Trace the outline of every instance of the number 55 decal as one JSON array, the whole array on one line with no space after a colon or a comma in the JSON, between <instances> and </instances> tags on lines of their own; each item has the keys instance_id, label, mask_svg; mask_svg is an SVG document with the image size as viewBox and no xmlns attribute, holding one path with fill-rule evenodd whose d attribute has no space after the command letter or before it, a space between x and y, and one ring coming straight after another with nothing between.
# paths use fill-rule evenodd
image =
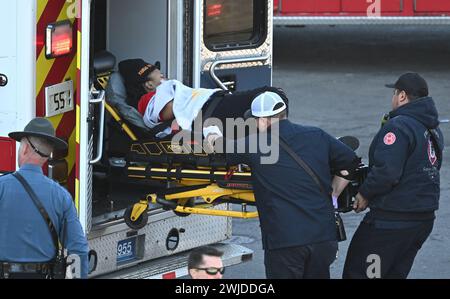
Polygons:
<instances>
[{"instance_id":1,"label":"number 55 decal","mask_svg":"<svg viewBox=\"0 0 450 299\"><path fill-rule=\"evenodd\" d=\"M74 110L73 98L72 100L73 94L73 81L67 81L62 83L47 87L45 91L46 107L46 117L50 117L70 111Z\"/></svg>"}]
</instances>

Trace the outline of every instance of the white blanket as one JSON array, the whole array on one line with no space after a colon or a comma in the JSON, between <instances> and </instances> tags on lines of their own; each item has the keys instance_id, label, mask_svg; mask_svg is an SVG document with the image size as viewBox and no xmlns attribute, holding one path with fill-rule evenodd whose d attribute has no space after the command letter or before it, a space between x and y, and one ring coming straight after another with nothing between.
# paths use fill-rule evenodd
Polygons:
<instances>
[{"instance_id":1,"label":"white blanket","mask_svg":"<svg viewBox=\"0 0 450 299\"><path fill-rule=\"evenodd\" d=\"M219 91L221 89L208 89L200 88L196 89L188 87L176 80L166 80L168 81L163 81L161 85L156 88L156 93L147 106L144 116L144 122L148 127L152 128L161 123L159 116L162 110L169 102L173 100L173 111L178 124L183 130L192 130L191 126L203 106L215 92ZM171 133L171 129L167 128L164 132L156 137L163 137Z\"/></svg>"}]
</instances>

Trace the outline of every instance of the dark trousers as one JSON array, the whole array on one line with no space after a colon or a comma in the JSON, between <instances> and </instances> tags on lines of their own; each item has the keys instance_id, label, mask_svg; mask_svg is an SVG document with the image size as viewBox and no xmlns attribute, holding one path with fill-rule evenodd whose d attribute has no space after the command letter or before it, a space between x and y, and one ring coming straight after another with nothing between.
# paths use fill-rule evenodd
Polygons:
<instances>
[{"instance_id":1,"label":"dark trousers","mask_svg":"<svg viewBox=\"0 0 450 299\"><path fill-rule=\"evenodd\" d=\"M434 220L428 220L408 228L397 229L387 228L377 228L374 223L368 223L362 222L356 232L352 239L347 255L343 273L343 278L363 279L372 278L401 279L406 279L412 267L415 258L419 250L432 231ZM368 256L377 254L379 258L379 271L380 277L374 277L375 269L373 265L374 260Z\"/></svg>"},{"instance_id":2,"label":"dark trousers","mask_svg":"<svg viewBox=\"0 0 450 299\"><path fill-rule=\"evenodd\" d=\"M268 91L275 92L279 93L280 91L274 87L266 86L250 90L237 92L231 94L218 92L222 99L211 113L211 117L217 118L224 122L225 122L227 118L232 118L232 119L244 117L245 112L251 108L251 104L256 96L264 92ZM205 112L207 110L201 109Z\"/></svg>"},{"instance_id":3,"label":"dark trousers","mask_svg":"<svg viewBox=\"0 0 450 299\"><path fill-rule=\"evenodd\" d=\"M303 246L270 250L265 250L265 259L266 277L269 279L330 279L330 265L335 261L338 246L336 241L330 241L321 243Z\"/></svg>"},{"instance_id":4,"label":"dark trousers","mask_svg":"<svg viewBox=\"0 0 450 299\"><path fill-rule=\"evenodd\" d=\"M255 89L244 91L229 93L220 91L212 95L209 101L202 107L203 119L204 122L209 117L216 118L222 121L224 126L227 119L243 118L246 111L251 108L251 104L256 96L267 91L275 92L281 94L280 90L274 87L265 86ZM218 102L214 103L217 98Z\"/></svg>"}]
</instances>

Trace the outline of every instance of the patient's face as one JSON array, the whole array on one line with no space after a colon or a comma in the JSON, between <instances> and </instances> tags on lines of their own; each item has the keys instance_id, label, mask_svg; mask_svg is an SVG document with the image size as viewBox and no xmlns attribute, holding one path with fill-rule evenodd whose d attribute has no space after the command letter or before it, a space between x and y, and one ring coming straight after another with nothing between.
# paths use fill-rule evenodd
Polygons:
<instances>
[{"instance_id":1,"label":"patient's face","mask_svg":"<svg viewBox=\"0 0 450 299\"><path fill-rule=\"evenodd\" d=\"M155 90L157 86L159 86L164 78L159 69L155 69L152 73L149 74L148 79L149 80L144 83L144 89L147 91L145 92L150 92Z\"/></svg>"}]
</instances>

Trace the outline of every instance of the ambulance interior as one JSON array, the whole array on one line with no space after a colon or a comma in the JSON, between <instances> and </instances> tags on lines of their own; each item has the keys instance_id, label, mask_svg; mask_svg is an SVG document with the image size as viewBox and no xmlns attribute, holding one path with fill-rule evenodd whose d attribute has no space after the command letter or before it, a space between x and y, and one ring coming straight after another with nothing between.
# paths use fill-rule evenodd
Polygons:
<instances>
[{"instance_id":1,"label":"ambulance interior","mask_svg":"<svg viewBox=\"0 0 450 299\"><path fill-rule=\"evenodd\" d=\"M168 1L133 0L131 4L122 0L96 0L92 2L91 15L91 82L98 89L103 88L97 82L100 76L117 70L117 64L124 59L141 58L150 63L160 62L160 69L163 74L167 74L169 70L168 64L170 52L168 48L169 41L168 14ZM129 211L133 204L145 198L149 192L157 192L168 189L177 184L176 180L167 179L159 180L146 179L132 180L125 170L131 165L126 157L130 147L130 140L119 121L113 119L109 113L105 112L103 147L103 153L101 161L93 166L93 225L99 225L122 219L125 209ZM220 160L213 169L221 170L216 173L211 171L210 167L202 167L202 180L196 181L190 178L188 185L202 184L202 189L212 183L214 178L222 179L227 170ZM239 193L239 198L245 200L250 204L254 204L254 198L249 180L251 173L247 169L242 176L234 175L244 187L243 191L226 191L226 193ZM182 73L171 72L170 76L181 81L186 85L190 84L189 70L190 66L184 62ZM97 121L92 123L94 130L94 156L100 127ZM245 29L237 33L238 39L249 39L248 24L244 24ZM162 207L157 204L148 204L149 211ZM185 51L180 55L189 55L189 47L184 47ZM147 169L148 164L133 164ZM190 200L185 199L182 203L194 205ZM206 165L214 163L206 157ZM174 212L180 216L185 216L189 214ZM184 1L185 5L192 5L191 1ZM95 116L100 115L99 111L92 111ZM111 60L109 52L116 58ZM184 187L192 191L195 187ZM169 169L178 166L170 164ZM90 107L97 110L99 106ZM136 128L130 127L135 132ZM198 178L198 173L193 177ZM253 3L252 0L246 2Z\"/></svg>"},{"instance_id":2,"label":"ambulance interior","mask_svg":"<svg viewBox=\"0 0 450 299\"><path fill-rule=\"evenodd\" d=\"M117 63L126 59L139 58L152 63L159 61L161 65L161 71L166 74L167 68L167 1L132 0L132 3L120 0L94 0L91 6L91 70L90 76L93 83L98 79L97 71L94 67L98 62L94 60L105 50L114 55L115 61L107 58L99 63L103 64L102 74L117 71ZM129 141L127 136L113 119L109 113L105 112L103 147L102 160L93 166L93 224L99 224L119 219L123 216L123 210L149 192L149 185L141 182L133 183L125 178L123 169L125 165L124 156ZM98 120L93 122L94 156L98 141L99 125ZM97 119L100 114L98 106L90 106ZM157 187L153 181L152 188ZM160 187L165 187L162 182Z\"/></svg>"}]
</instances>

